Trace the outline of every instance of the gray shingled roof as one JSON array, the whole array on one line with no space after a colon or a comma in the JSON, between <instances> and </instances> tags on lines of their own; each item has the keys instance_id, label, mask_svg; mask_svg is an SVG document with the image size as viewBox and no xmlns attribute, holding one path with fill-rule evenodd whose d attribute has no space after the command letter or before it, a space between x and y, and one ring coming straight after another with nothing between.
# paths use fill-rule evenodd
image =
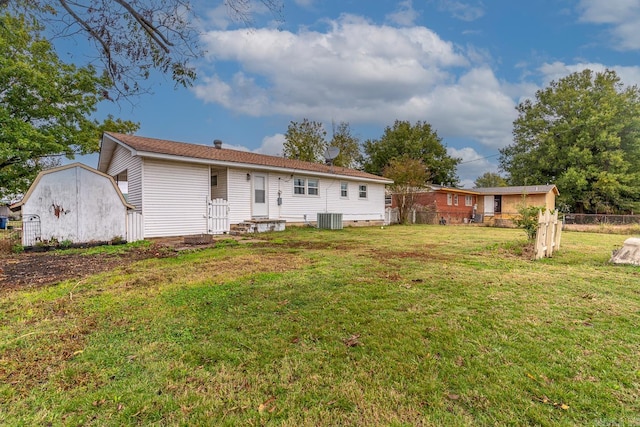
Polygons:
<instances>
[{"instance_id":1,"label":"gray shingled roof","mask_svg":"<svg viewBox=\"0 0 640 427\"><path fill-rule=\"evenodd\" d=\"M516 194L545 194L553 190L557 195L558 193L556 186L551 184L552 185L542 185L520 186L498 187L475 188L471 190L483 194L505 195Z\"/></svg>"}]
</instances>

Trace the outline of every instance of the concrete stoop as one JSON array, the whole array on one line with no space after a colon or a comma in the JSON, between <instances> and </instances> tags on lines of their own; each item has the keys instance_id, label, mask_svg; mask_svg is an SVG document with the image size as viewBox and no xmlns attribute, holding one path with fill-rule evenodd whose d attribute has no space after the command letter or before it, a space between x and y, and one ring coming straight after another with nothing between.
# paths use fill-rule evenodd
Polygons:
<instances>
[{"instance_id":1,"label":"concrete stoop","mask_svg":"<svg viewBox=\"0 0 640 427\"><path fill-rule=\"evenodd\" d=\"M239 235L251 233L257 233L273 231L284 231L286 221L284 220L257 219L255 220L246 221L236 224L232 224L230 227L230 235Z\"/></svg>"}]
</instances>

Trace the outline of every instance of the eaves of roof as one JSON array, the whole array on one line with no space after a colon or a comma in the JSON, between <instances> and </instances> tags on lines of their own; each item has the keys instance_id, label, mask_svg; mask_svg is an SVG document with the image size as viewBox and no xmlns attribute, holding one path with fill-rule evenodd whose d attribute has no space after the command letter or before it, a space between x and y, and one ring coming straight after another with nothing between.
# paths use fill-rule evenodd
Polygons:
<instances>
[{"instance_id":1,"label":"eaves of roof","mask_svg":"<svg viewBox=\"0 0 640 427\"><path fill-rule=\"evenodd\" d=\"M290 173L305 173L324 176L336 176L388 184L394 182L386 178L353 169L308 162L298 160L243 151L204 145L186 143L108 132L104 133L100 155L98 169L106 172L116 143L129 149L133 155L144 157L196 163L212 164L226 166L245 167Z\"/></svg>"}]
</instances>

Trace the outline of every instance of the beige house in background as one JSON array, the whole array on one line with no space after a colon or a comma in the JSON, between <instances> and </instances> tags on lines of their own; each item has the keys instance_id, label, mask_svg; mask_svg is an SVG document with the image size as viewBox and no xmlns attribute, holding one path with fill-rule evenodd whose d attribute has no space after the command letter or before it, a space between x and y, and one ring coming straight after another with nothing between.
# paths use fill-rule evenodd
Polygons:
<instances>
[{"instance_id":1,"label":"beige house in background","mask_svg":"<svg viewBox=\"0 0 640 427\"><path fill-rule=\"evenodd\" d=\"M518 215L518 210L523 203L527 206L537 206L546 208L548 210L554 210L556 206L555 201L560 192L555 185L534 185L532 186L522 186L477 188L473 189L478 195L478 200L477 213L483 215L483 223L493 222L496 220L509 220Z\"/></svg>"}]
</instances>

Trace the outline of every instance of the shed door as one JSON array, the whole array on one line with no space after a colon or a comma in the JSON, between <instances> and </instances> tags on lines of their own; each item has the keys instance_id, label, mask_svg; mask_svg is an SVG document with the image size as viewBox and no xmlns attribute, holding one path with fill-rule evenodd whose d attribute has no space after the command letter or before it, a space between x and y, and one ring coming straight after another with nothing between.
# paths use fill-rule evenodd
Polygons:
<instances>
[{"instance_id":1,"label":"shed door","mask_svg":"<svg viewBox=\"0 0 640 427\"><path fill-rule=\"evenodd\" d=\"M253 173L253 180L252 215L254 217L268 217L268 195L266 185L267 187L267 177L265 174L261 174Z\"/></svg>"},{"instance_id":2,"label":"shed door","mask_svg":"<svg viewBox=\"0 0 640 427\"><path fill-rule=\"evenodd\" d=\"M487 216L493 216L494 214L494 196L484 196L484 215Z\"/></svg>"}]
</instances>

